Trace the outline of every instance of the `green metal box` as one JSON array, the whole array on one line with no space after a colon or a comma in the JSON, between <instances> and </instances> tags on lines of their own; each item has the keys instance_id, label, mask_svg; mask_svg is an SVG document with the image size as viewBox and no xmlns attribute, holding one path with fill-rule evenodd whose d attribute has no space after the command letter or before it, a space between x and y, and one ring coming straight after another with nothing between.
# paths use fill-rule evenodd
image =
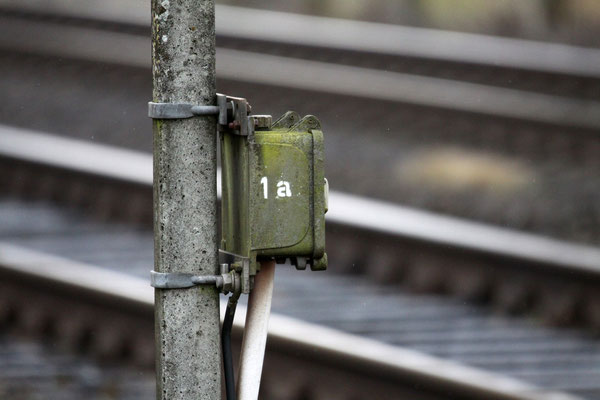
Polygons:
<instances>
[{"instance_id":1,"label":"green metal box","mask_svg":"<svg viewBox=\"0 0 600 400\"><path fill-rule=\"evenodd\" d=\"M281 260L288 258L301 270L308 265L314 270L326 269L327 263L325 248L325 214L327 206L327 186L324 174L324 141L319 121L314 116L307 116L301 119L295 112L288 112L272 124L269 116L249 116L250 125L246 136L226 129L221 135L222 191L222 250L250 258L250 275L255 275L257 266L256 260L265 257Z\"/></svg>"}]
</instances>

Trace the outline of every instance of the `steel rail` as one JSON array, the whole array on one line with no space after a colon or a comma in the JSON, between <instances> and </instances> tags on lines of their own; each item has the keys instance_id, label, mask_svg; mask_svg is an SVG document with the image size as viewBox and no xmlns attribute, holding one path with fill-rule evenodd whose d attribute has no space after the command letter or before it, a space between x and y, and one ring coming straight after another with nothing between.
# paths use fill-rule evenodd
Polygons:
<instances>
[{"instance_id":1,"label":"steel rail","mask_svg":"<svg viewBox=\"0 0 600 400\"><path fill-rule=\"evenodd\" d=\"M578 274L588 277L600 278L600 249L592 246L577 244L513 230L442 215L331 190L329 197L328 223L378 234L493 256L542 265L571 275ZM0 125L0 157L25 161L54 168L65 169L147 187L152 187L152 155L140 152L120 149L111 146L94 144L13 127ZM220 197L220 178L218 177L218 194Z\"/></svg>"},{"instance_id":2,"label":"steel rail","mask_svg":"<svg viewBox=\"0 0 600 400\"><path fill-rule=\"evenodd\" d=\"M217 52L217 76L222 79L364 98L425 106L498 117L595 130L600 129L600 102L576 99L472 83L314 61L219 48ZM144 68L150 68L150 42L148 37L77 26L65 26L56 23L23 21L0 16L0 48L15 51L22 51L54 56L60 56Z\"/></svg>"},{"instance_id":3,"label":"steel rail","mask_svg":"<svg viewBox=\"0 0 600 400\"><path fill-rule=\"evenodd\" d=\"M333 49L434 60L562 74L595 78L600 78L600 50L560 44L465 33L312 16L222 5L217 5L216 14L217 35L249 40ZM66 16L100 21L142 26L150 26L150 12L142 1L94 0L74 2L66 0L47 0L42 2L30 0L0 0L0 6L4 9Z\"/></svg>"},{"instance_id":4,"label":"steel rail","mask_svg":"<svg viewBox=\"0 0 600 400\"><path fill-rule=\"evenodd\" d=\"M397 387L407 382L444 397L451 393L458 394L462 398L487 398L519 400L536 400L547 399L574 400L578 398L561 392L548 391L511 378L461 365L404 348L385 344L273 313L269 326L267 352L282 351L310 361L320 367L325 364L333 365L336 369L390 381ZM151 318L154 305L154 293L148 281L125 274L96 267L0 242L0 275L5 283L11 281L26 282L41 290L48 287L63 292L78 302L93 301L96 306L101 305L114 309L114 305L119 305L119 310L135 310L146 318ZM234 321L234 331L241 332L246 310L245 305L238 305L239 318ZM225 311L223 302L221 314Z\"/></svg>"}]
</instances>

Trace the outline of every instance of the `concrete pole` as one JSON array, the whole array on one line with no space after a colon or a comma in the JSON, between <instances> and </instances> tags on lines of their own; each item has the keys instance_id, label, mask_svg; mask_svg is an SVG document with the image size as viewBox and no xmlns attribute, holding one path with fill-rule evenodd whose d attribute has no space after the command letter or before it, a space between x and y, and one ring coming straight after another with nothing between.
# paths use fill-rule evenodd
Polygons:
<instances>
[{"instance_id":1,"label":"concrete pole","mask_svg":"<svg viewBox=\"0 0 600 400\"><path fill-rule=\"evenodd\" d=\"M178 120L155 120L153 125L154 147L154 204L155 270L161 272L190 272L196 274L217 274L218 260L216 184L216 117L203 117ZM221 398L221 365L219 319L219 296L215 287L206 285L185 289L155 290L155 313L157 400L195 399L217 400ZM215 104L215 49L214 0L152 0L152 42L153 102L184 102L196 104Z\"/></svg>"}]
</instances>

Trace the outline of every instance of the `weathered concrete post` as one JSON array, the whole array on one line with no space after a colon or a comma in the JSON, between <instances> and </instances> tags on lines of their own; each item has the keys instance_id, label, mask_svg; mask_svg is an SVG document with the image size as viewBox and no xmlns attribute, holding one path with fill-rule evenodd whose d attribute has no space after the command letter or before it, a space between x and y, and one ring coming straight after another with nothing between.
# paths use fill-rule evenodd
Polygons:
<instances>
[{"instance_id":1,"label":"weathered concrete post","mask_svg":"<svg viewBox=\"0 0 600 400\"><path fill-rule=\"evenodd\" d=\"M216 116L204 116L178 120L154 120L154 206L155 270L159 272L191 272L197 274L215 274L218 263L216 184ZM191 399L221 399L221 364L219 326L219 296L215 287L205 285L187 289L155 290L155 307L157 398L162 400ZM152 0L152 34L153 102L181 102L197 104L215 104L215 51L214 0Z\"/></svg>"}]
</instances>

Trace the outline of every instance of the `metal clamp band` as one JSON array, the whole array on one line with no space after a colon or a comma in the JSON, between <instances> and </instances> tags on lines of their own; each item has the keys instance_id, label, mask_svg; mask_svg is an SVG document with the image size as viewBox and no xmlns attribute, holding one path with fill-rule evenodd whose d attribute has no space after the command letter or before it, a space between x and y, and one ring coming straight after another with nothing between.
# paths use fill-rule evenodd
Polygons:
<instances>
[{"instance_id":1,"label":"metal clamp band","mask_svg":"<svg viewBox=\"0 0 600 400\"><path fill-rule=\"evenodd\" d=\"M223 287L223 277L219 275L200 276L189 273L164 273L153 271L151 271L151 286L155 288L164 289L174 289L187 288L199 285L216 285L217 289Z\"/></svg>"},{"instance_id":2,"label":"metal clamp band","mask_svg":"<svg viewBox=\"0 0 600 400\"><path fill-rule=\"evenodd\" d=\"M249 116L250 110L250 106L244 98L232 97L217 93L216 95L217 105L195 105L187 103L162 103L148 102L148 116L153 119L185 119L197 116L204 116L215 115L219 126L219 130L226 130L237 135L246 136L251 135L256 126L259 128L266 123L267 116Z\"/></svg>"},{"instance_id":3,"label":"metal clamp band","mask_svg":"<svg viewBox=\"0 0 600 400\"><path fill-rule=\"evenodd\" d=\"M148 117L155 119L184 119L196 116L217 115L220 113L220 107L211 105L196 105L185 103L160 103L148 102Z\"/></svg>"},{"instance_id":4,"label":"metal clamp band","mask_svg":"<svg viewBox=\"0 0 600 400\"><path fill-rule=\"evenodd\" d=\"M199 285L215 285L222 293L226 294L230 292L235 293L249 293L250 289L249 272L249 259L238 255L221 250L219 250L219 256L221 271L221 275L197 275L190 273L178 273L180 272L167 273L151 271L151 286L158 289L179 289L190 288Z\"/></svg>"}]
</instances>

